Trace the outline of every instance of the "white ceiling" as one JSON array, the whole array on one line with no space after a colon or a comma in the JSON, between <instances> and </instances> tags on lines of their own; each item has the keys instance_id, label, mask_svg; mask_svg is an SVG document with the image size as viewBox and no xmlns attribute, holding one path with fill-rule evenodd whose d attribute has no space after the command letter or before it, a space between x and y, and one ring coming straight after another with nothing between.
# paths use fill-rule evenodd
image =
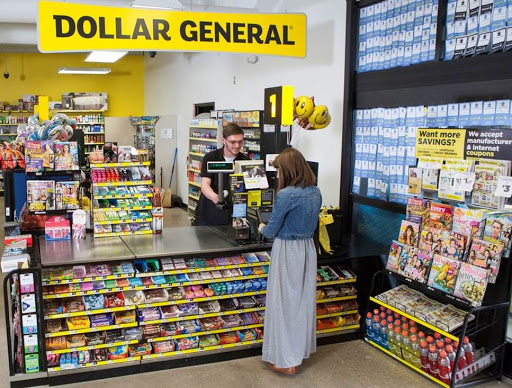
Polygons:
<instances>
[{"instance_id":1,"label":"white ceiling","mask_svg":"<svg viewBox=\"0 0 512 388\"><path fill-rule=\"evenodd\" d=\"M37 30L36 26L37 18L37 0L0 0L0 51L19 51L25 49L32 52L37 42ZM181 0L182 10L221 12L232 12L254 10L258 4L258 0ZM63 2L120 7L130 7L135 0L53 0ZM147 3L161 3L166 0L146 0Z\"/></svg>"}]
</instances>

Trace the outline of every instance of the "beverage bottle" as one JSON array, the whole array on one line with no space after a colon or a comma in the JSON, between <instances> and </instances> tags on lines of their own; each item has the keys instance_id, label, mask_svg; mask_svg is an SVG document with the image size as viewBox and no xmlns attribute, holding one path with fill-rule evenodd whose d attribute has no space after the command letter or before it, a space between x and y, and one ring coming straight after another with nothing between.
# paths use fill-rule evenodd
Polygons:
<instances>
[{"instance_id":1,"label":"beverage bottle","mask_svg":"<svg viewBox=\"0 0 512 388\"><path fill-rule=\"evenodd\" d=\"M427 342L424 340L420 342L420 359L421 367L422 371L429 373L430 373L430 362L428 356L428 347Z\"/></svg>"},{"instance_id":2,"label":"beverage bottle","mask_svg":"<svg viewBox=\"0 0 512 388\"><path fill-rule=\"evenodd\" d=\"M396 320L400 319L401 315L400 314L395 312L394 315L395 320Z\"/></svg>"},{"instance_id":3,"label":"beverage bottle","mask_svg":"<svg viewBox=\"0 0 512 388\"><path fill-rule=\"evenodd\" d=\"M388 316L392 316L393 315L393 311L391 309L387 309L386 312L386 313Z\"/></svg>"},{"instance_id":4,"label":"beverage bottle","mask_svg":"<svg viewBox=\"0 0 512 388\"><path fill-rule=\"evenodd\" d=\"M441 350L439 353L438 367L439 369L439 379L444 383L449 385L450 384L451 376L451 372L450 361L445 350Z\"/></svg>"},{"instance_id":5,"label":"beverage bottle","mask_svg":"<svg viewBox=\"0 0 512 388\"><path fill-rule=\"evenodd\" d=\"M470 342L468 337L467 336L463 338L463 347L465 354L466 361L468 365L472 364L474 361L474 353L472 344Z\"/></svg>"},{"instance_id":6,"label":"beverage bottle","mask_svg":"<svg viewBox=\"0 0 512 388\"><path fill-rule=\"evenodd\" d=\"M439 356L436 345L430 345L428 349L428 356L430 367L430 373L433 377L438 378L439 373L438 364L438 358Z\"/></svg>"},{"instance_id":7,"label":"beverage bottle","mask_svg":"<svg viewBox=\"0 0 512 388\"><path fill-rule=\"evenodd\" d=\"M421 331L419 331L418 334L418 338L420 342L421 342L421 341L426 339L425 333Z\"/></svg>"},{"instance_id":8,"label":"beverage bottle","mask_svg":"<svg viewBox=\"0 0 512 388\"><path fill-rule=\"evenodd\" d=\"M385 312L381 312L379 316L380 316L380 320L383 321L381 320L386 320L387 316Z\"/></svg>"},{"instance_id":9,"label":"beverage bottle","mask_svg":"<svg viewBox=\"0 0 512 388\"><path fill-rule=\"evenodd\" d=\"M379 309L375 309L374 308L373 313L374 318L375 316L379 316L380 312Z\"/></svg>"},{"instance_id":10,"label":"beverage bottle","mask_svg":"<svg viewBox=\"0 0 512 388\"><path fill-rule=\"evenodd\" d=\"M437 342L436 340L436 345L438 353L442 350L444 350L444 343L442 341L438 340Z\"/></svg>"},{"instance_id":11,"label":"beverage bottle","mask_svg":"<svg viewBox=\"0 0 512 388\"><path fill-rule=\"evenodd\" d=\"M388 324L392 324L393 325L394 320L392 315L387 317L387 322Z\"/></svg>"},{"instance_id":12,"label":"beverage bottle","mask_svg":"<svg viewBox=\"0 0 512 388\"><path fill-rule=\"evenodd\" d=\"M386 307L382 306L380 306L380 310L381 312L385 312L386 311Z\"/></svg>"},{"instance_id":13,"label":"beverage bottle","mask_svg":"<svg viewBox=\"0 0 512 388\"><path fill-rule=\"evenodd\" d=\"M367 337L368 339L373 341L374 339L373 328L373 324L372 313L370 312L368 312L366 316L366 331Z\"/></svg>"},{"instance_id":14,"label":"beverage bottle","mask_svg":"<svg viewBox=\"0 0 512 388\"><path fill-rule=\"evenodd\" d=\"M402 316L401 321L402 319L402 323L408 323L408 318L404 316Z\"/></svg>"},{"instance_id":15,"label":"beverage bottle","mask_svg":"<svg viewBox=\"0 0 512 388\"><path fill-rule=\"evenodd\" d=\"M387 324L385 319L383 319L380 324L380 333L382 344L384 348L389 350L389 346L387 336L388 338L388 331Z\"/></svg>"},{"instance_id":16,"label":"beverage bottle","mask_svg":"<svg viewBox=\"0 0 512 388\"><path fill-rule=\"evenodd\" d=\"M377 344L382 345L382 340L380 330L380 322L379 317L378 315L373 317L373 325L372 329L374 334L374 339Z\"/></svg>"},{"instance_id":17,"label":"beverage bottle","mask_svg":"<svg viewBox=\"0 0 512 388\"><path fill-rule=\"evenodd\" d=\"M453 341L451 341L453 340L447 337L445 337L444 340L445 346L447 345L451 345Z\"/></svg>"},{"instance_id":18,"label":"beverage bottle","mask_svg":"<svg viewBox=\"0 0 512 388\"><path fill-rule=\"evenodd\" d=\"M442 341L442 335L439 333L435 332L434 335L434 339L436 342L437 344L437 341Z\"/></svg>"},{"instance_id":19,"label":"beverage bottle","mask_svg":"<svg viewBox=\"0 0 512 388\"><path fill-rule=\"evenodd\" d=\"M416 327L416 322L412 320L409 320L409 327Z\"/></svg>"},{"instance_id":20,"label":"beverage bottle","mask_svg":"<svg viewBox=\"0 0 512 388\"><path fill-rule=\"evenodd\" d=\"M387 325L387 340L389 348L389 349L392 353L396 354L397 350L396 349L396 344L394 336L394 327L392 323Z\"/></svg>"},{"instance_id":21,"label":"beverage bottle","mask_svg":"<svg viewBox=\"0 0 512 388\"><path fill-rule=\"evenodd\" d=\"M401 327L402 331L409 331L409 325L406 323L402 323Z\"/></svg>"},{"instance_id":22,"label":"beverage bottle","mask_svg":"<svg viewBox=\"0 0 512 388\"><path fill-rule=\"evenodd\" d=\"M467 361L465 355L465 353L463 347L461 347L458 349L459 353L459 358L457 366L457 370L461 370L467 366ZM465 375L467 374L463 373L463 377L467 376Z\"/></svg>"},{"instance_id":23,"label":"beverage bottle","mask_svg":"<svg viewBox=\"0 0 512 388\"><path fill-rule=\"evenodd\" d=\"M401 332L399 327L395 327L394 331L395 333L394 337L396 342L395 344L396 346L396 355L401 358L403 357L402 354L401 348L402 342L402 337Z\"/></svg>"},{"instance_id":24,"label":"beverage bottle","mask_svg":"<svg viewBox=\"0 0 512 388\"><path fill-rule=\"evenodd\" d=\"M395 327L399 327L400 329L401 325L401 321L398 319L394 321L394 325Z\"/></svg>"},{"instance_id":25,"label":"beverage bottle","mask_svg":"<svg viewBox=\"0 0 512 388\"><path fill-rule=\"evenodd\" d=\"M409 334L408 331L404 330L403 332L402 330L402 347L403 359L408 362L412 363L412 352Z\"/></svg>"},{"instance_id":26,"label":"beverage bottle","mask_svg":"<svg viewBox=\"0 0 512 388\"><path fill-rule=\"evenodd\" d=\"M431 336L427 336L426 340L429 347L434 344L434 338Z\"/></svg>"},{"instance_id":27,"label":"beverage bottle","mask_svg":"<svg viewBox=\"0 0 512 388\"><path fill-rule=\"evenodd\" d=\"M413 326L414 327L410 327L409 332L411 336L417 336L417 328Z\"/></svg>"},{"instance_id":28,"label":"beverage bottle","mask_svg":"<svg viewBox=\"0 0 512 388\"><path fill-rule=\"evenodd\" d=\"M418 337L415 335L411 335L410 337L411 357L411 361L413 365L419 368L421 368L420 355L420 347L418 343Z\"/></svg>"},{"instance_id":29,"label":"beverage bottle","mask_svg":"<svg viewBox=\"0 0 512 388\"><path fill-rule=\"evenodd\" d=\"M455 353L452 345L450 344L448 345L446 345L446 349L447 355L450 361L450 367L453 372L455 359L456 357L456 353Z\"/></svg>"}]
</instances>

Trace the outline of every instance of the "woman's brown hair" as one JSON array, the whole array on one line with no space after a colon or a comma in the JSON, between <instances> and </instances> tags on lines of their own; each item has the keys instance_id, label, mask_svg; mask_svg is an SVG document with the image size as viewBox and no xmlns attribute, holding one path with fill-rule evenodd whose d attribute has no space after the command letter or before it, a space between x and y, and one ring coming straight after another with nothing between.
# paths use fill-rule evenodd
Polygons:
<instances>
[{"instance_id":1,"label":"woman's brown hair","mask_svg":"<svg viewBox=\"0 0 512 388\"><path fill-rule=\"evenodd\" d=\"M279 170L278 191L289 186L295 186L306 187L316 184L316 178L312 170L302 154L296 148L288 148L280 153L273 162L273 166Z\"/></svg>"}]
</instances>

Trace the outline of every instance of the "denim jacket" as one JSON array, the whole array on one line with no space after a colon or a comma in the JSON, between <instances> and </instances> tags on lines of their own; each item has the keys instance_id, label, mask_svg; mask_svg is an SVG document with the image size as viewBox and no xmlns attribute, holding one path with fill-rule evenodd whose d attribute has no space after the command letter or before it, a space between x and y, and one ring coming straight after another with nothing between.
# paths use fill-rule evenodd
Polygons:
<instances>
[{"instance_id":1,"label":"denim jacket","mask_svg":"<svg viewBox=\"0 0 512 388\"><path fill-rule=\"evenodd\" d=\"M266 226L262 229L262 234L268 238L277 237L284 240L293 240L311 238L317 226L322 200L321 191L315 186L309 186L305 188L299 187L287 187L279 191L275 200L273 212L270 220Z\"/></svg>"}]
</instances>

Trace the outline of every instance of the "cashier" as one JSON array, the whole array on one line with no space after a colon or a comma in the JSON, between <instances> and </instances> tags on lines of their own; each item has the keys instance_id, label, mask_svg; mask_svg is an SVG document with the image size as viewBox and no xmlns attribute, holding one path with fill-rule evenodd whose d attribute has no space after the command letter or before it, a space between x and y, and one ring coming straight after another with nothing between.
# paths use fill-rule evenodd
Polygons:
<instances>
[{"instance_id":1,"label":"cashier","mask_svg":"<svg viewBox=\"0 0 512 388\"><path fill-rule=\"evenodd\" d=\"M231 123L224 127L222 141L224 146L205 155L202 162L201 175L201 193L196 212L195 225L228 225L231 221L232 208L224 209L220 209L215 206L219 202L218 183L218 173L207 173L207 163L213 161L217 162L222 161L232 162L240 160L249 160L250 158L241 152L243 146L244 138L243 130L236 123ZM223 173L223 184L224 190L229 190L229 174Z\"/></svg>"}]
</instances>

